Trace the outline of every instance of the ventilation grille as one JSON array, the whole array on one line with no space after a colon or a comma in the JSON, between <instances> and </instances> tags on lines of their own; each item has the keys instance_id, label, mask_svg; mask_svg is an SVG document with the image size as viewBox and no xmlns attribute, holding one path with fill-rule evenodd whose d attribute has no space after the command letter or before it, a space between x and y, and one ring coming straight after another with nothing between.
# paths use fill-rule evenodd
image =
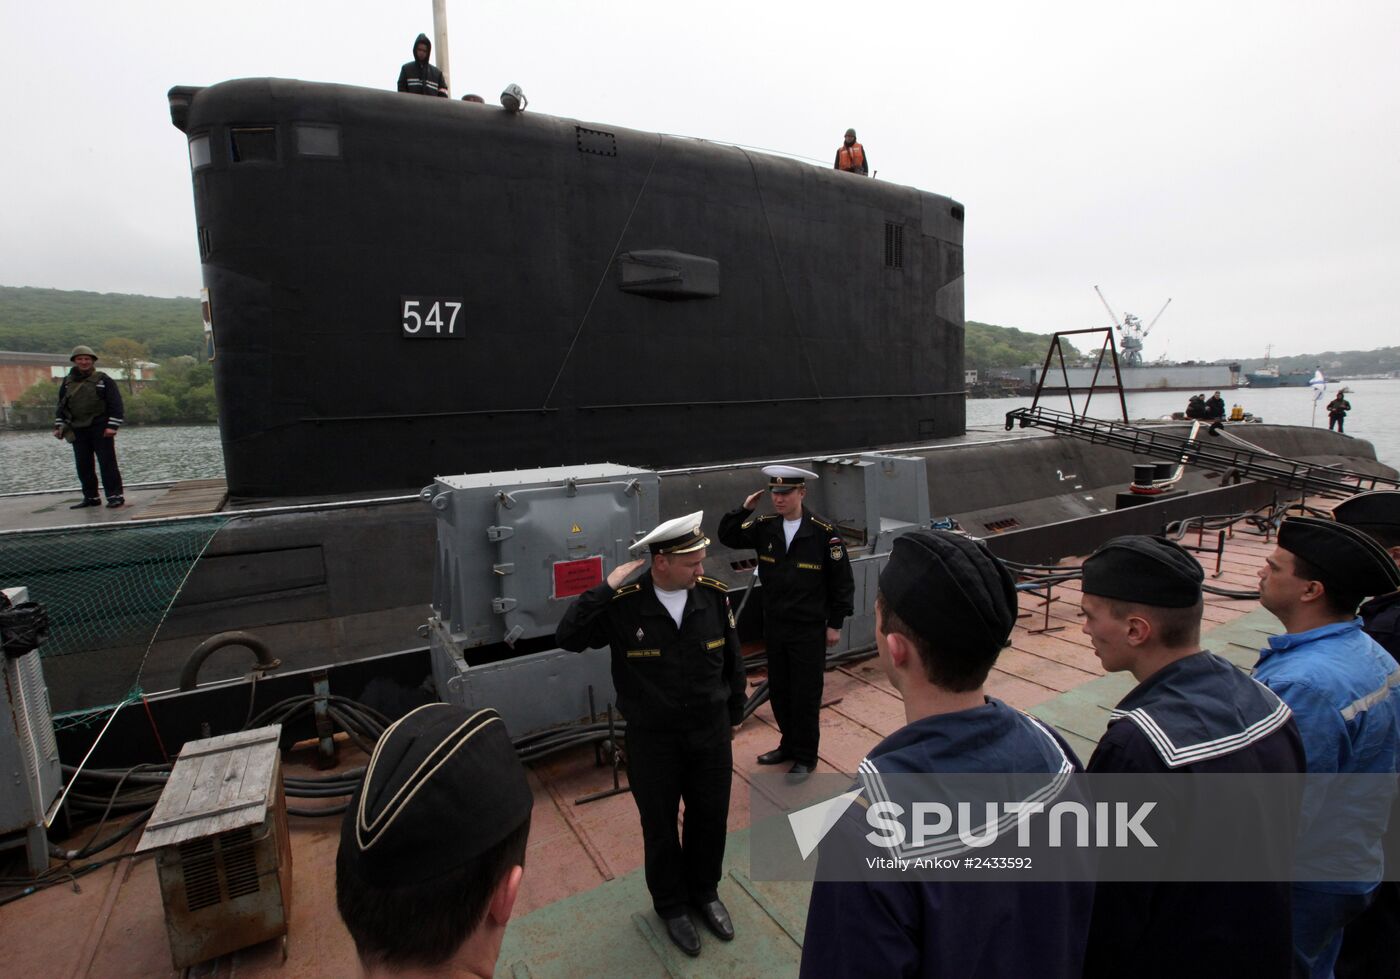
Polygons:
<instances>
[{"instance_id":1,"label":"ventilation grille","mask_svg":"<svg viewBox=\"0 0 1400 979\"><path fill-rule=\"evenodd\" d=\"M985 529L995 533L999 533L1018 528L1020 524L1019 520L1014 517L1009 517L985 523L984 524Z\"/></svg>"},{"instance_id":2,"label":"ventilation grille","mask_svg":"<svg viewBox=\"0 0 1400 979\"><path fill-rule=\"evenodd\" d=\"M215 905L221 901L216 858L212 838L202 838L180 844L179 851L187 908L190 913Z\"/></svg>"},{"instance_id":3,"label":"ventilation grille","mask_svg":"<svg viewBox=\"0 0 1400 979\"><path fill-rule=\"evenodd\" d=\"M43 760L56 758L58 754L54 733L48 694L43 680L40 657L37 652L33 655L21 658L18 664L19 682L22 687L29 728L37 739L36 751L31 760L35 785L39 784Z\"/></svg>"},{"instance_id":4,"label":"ventilation grille","mask_svg":"<svg viewBox=\"0 0 1400 979\"><path fill-rule=\"evenodd\" d=\"M178 848L183 878L187 910L193 912L258 892L261 887L251 826L212 837L206 837L181 843Z\"/></svg>"},{"instance_id":5,"label":"ventilation grille","mask_svg":"<svg viewBox=\"0 0 1400 979\"><path fill-rule=\"evenodd\" d=\"M904 257L904 225L885 222L885 267L895 269L902 269Z\"/></svg>"},{"instance_id":6,"label":"ventilation grille","mask_svg":"<svg viewBox=\"0 0 1400 979\"><path fill-rule=\"evenodd\" d=\"M580 126L576 126L576 138L578 151L582 153L611 157L617 157L616 136L610 132L595 130Z\"/></svg>"},{"instance_id":7,"label":"ventilation grille","mask_svg":"<svg viewBox=\"0 0 1400 979\"><path fill-rule=\"evenodd\" d=\"M209 233L207 227L202 225L198 227L198 241L201 260L207 260L211 251L211 245Z\"/></svg>"}]
</instances>

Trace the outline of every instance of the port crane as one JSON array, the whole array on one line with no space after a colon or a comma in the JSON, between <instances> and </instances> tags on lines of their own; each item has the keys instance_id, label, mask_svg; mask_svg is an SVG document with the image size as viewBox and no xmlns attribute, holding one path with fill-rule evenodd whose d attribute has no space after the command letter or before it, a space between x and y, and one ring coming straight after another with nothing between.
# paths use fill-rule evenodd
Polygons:
<instances>
[{"instance_id":1,"label":"port crane","mask_svg":"<svg viewBox=\"0 0 1400 979\"><path fill-rule=\"evenodd\" d=\"M1141 367L1143 362L1142 350L1144 341L1173 299L1168 299L1146 327L1142 326L1139 318L1130 313L1125 312L1121 322L1097 285L1093 287L1111 318L1113 328L1118 331L1125 365L1131 367Z\"/></svg>"}]
</instances>

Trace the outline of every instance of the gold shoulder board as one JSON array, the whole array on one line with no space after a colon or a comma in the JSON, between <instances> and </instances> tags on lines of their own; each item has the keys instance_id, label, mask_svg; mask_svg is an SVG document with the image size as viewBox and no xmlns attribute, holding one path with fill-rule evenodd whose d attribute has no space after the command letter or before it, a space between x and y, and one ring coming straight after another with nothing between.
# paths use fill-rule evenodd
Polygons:
<instances>
[{"instance_id":1,"label":"gold shoulder board","mask_svg":"<svg viewBox=\"0 0 1400 979\"><path fill-rule=\"evenodd\" d=\"M613 597L614 600L636 592L640 590L640 583L633 583L624 585L615 590Z\"/></svg>"},{"instance_id":2,"label":"gold shoulder board","mask_svg":"<svg viewBox=\"0 0 1400 979\"><path fill-rule=\"evenodd\" d=\"M698 580L699 583L723 592L728 592L728 586L722 581L702 575Z\"/></svg>"}]
</instances>

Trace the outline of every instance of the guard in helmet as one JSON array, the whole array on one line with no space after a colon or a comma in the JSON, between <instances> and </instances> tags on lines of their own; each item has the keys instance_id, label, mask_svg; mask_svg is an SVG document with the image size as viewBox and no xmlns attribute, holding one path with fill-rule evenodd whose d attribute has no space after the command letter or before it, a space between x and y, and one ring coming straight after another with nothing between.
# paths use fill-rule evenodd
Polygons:
<instances>
[{"instance_id":1,"label":"guard in helmet","mask_svg":"<svg viewBox=\"0 0 1400 979\"><path fill-rule=\"evenodd\" d=\"M124 506L123 484L115 453L115 436L123 421L123 403L118 385L107 374L95 368L98 357L90 347L80 345L73 349L70 360L74 365L59 387L54 436L69 441L73 446L76 467L84 498L70 509L78 509L101 506L96 472L99 466L108 508Z\"/></svg>"}]
</instances>

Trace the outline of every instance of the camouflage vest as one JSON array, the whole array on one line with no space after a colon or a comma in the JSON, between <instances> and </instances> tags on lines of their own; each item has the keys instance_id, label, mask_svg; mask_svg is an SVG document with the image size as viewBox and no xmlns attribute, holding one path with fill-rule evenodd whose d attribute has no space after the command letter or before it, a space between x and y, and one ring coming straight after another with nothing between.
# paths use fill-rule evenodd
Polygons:
<instances>
[{"instance_id":1,"label":"camouflage vest","mask_svg":"<svg viewBox=\"0 0 1400 979\"><path fill-rule=\"evenodd\" d=\"M72 370L64 380L65 396L65 414L71 427L76 429L89 427L98 416L106 415L105 384L111 382L106 374L96 370L84 377Z\"/></svg>"}]
</instances>

